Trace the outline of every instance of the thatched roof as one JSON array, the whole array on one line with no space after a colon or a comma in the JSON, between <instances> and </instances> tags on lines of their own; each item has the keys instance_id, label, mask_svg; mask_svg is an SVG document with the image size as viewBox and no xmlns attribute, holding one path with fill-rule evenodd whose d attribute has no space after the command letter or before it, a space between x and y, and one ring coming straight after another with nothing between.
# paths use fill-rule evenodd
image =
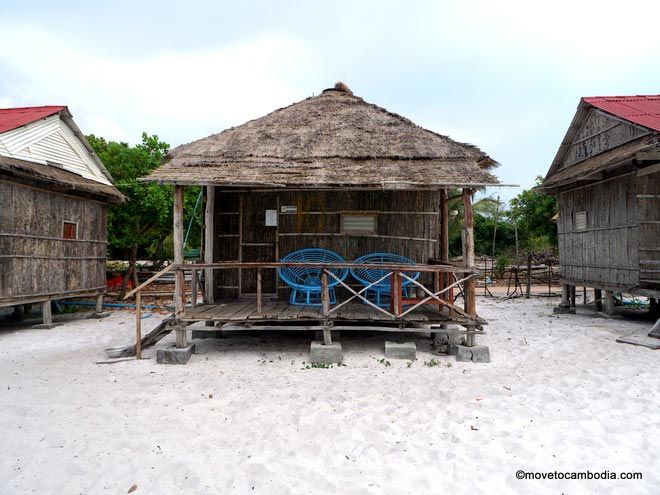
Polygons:
<instances>
[{"instance_id":1,"label":"thatched roof","mask_svg":"<svg viewBox=\"0 0 660 495\"><path fill-rule=\"evenodd\" d=\"M114 186L101 183L84 177L53 165L46 165L10 157L0 156L0 177L9 176L25 182L36 182L42 184L49 190L93 197L100 200L111 203L120 203L126 199Z\"/></svg>"},{"instance_id":2,"label":"thatched roof","mask_svg":"<svg viewBox=\"0 0 660 495\"><path fill-rule=\"evenodd\" d=\"M387 189L496 185L500 182L487 171L498 164L475 146L456 142L449 138L424 129L405 118L369 103L354 95L345 85L338 83L334 88L241 125L171 150L161 167L152 173L146 180L164 183L193 184L211 184L252 188L289 187L301 188L374 187Z\"/></svg>"}]
</instances>

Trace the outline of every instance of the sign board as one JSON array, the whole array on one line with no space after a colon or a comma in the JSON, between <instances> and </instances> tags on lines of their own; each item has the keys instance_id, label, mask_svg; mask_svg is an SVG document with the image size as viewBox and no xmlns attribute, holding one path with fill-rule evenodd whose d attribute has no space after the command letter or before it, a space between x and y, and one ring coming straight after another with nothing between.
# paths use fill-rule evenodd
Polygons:
<instances>
[{"instance_id":1,"label":"sign board","mask_svg":"<svg viewBox=\"0 0 660 495\"><path fill-rule=\"evenodd\" d=\"M297 206L293 205L288 205L290 206L281 206L280 210L281 212L282 213L297 213Z\"/></svg>"},{"instance_id":2,"label":"sign board","mask_svg":"<svg viewBox=\"0 0 660 495\"><path fill-rule=\"evenodd\" d=\"M272 227L276 227L277 225L277 214L278 214L277 210L266 210L265 219L265 226Z\"/></svg>"},{"instance_id":3,"label":"sign board","mask_svg":"<svg viewBox=\"0 0 660 495\"><path fill-rule=\"evenodd\" d=\"M576 213L575 218L575 224L576 230L580 231L587 230L587 212L585 211L581 211Z\"/></svg>"}]
</instances>

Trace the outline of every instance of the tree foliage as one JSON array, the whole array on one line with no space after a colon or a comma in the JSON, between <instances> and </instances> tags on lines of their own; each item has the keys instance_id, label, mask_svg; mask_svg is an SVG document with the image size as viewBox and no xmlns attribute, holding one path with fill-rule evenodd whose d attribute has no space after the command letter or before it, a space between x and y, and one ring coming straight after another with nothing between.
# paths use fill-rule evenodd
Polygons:
<instances>
[{"instance_id":1,"label":"tree foliage","mask_svg":"<svg viewBox=\"0 0 660 495\"><path fill-rule=\"evenodd\" d=\"M516 243L516 228L518 232L520 252L537 252L549 250L557 247L557 232L554 218L557 212L557 203L554 197L532 188L523 191L507 205L491 197L484 198L474 203L474 229L475 253L479 255L497 256L505 254L513 255ZM461 232L464 227L463 205L459 190L453 190L450 194L449 210L456 213L450 217L449 232L451 256L460 255L462 250L462 239ZM537 176L536 185L540 184L542 178ZM495 235L495 250L493 254L493 239Z\"/></svg>"},{"instance_id":2,"label":"tree foliage","mask_svg":"<svg viewBox=\"0 0 660 495\"><path fill-rule=\"evenodd\" d=\"M535 252L557 247L558 241L556 222L554 218L558 211L556 198L535 189L529 189L522 192L510 201L509 219L517 224L520 238L523 242L523 247ZM539 175L536 179L536 185L540 184L543 179Z\"/></svg>"},{"instance_id":3,"label":"tree foliage","mask_svg":"<svg viewBox=\"0 0 660 495\"><path fill-rule=\"evenodd\" d=\"M92 135L86 137L112 176L119 191L127 197L127 201L121 204L112 206L109 211L108 222L109 256L116 259L133 259L138 256L159 259L172 257L171 244L173 194L171 186L142 182L137 180L146 176L160 165L169 148L168 144L160 140L158 136L142 133L142 142L134 146L121 142L107 141L103 138ZM187 188L184 202L186 217L191 218L193 209L198 196L199 188ZM189 245L199 245L200 215L195 214Z\"/></svg>"}]
</instances>

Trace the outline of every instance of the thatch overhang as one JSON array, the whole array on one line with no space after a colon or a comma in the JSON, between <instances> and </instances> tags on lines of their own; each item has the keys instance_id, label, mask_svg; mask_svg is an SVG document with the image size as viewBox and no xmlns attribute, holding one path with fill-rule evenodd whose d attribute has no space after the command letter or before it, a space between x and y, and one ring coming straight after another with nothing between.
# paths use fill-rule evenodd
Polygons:
<instances>
[{"instance_id":1,"label":"thatch overhang","mask_svg":"<svg viewBox=\"0 0 660 495\"><path fill-rule=\"evenodd\" d=\"M49 190L94 198L109 203L122 203L126 198L113 186L104 184L81 176L52 164L47 165L9 157L0 156L0 178L11 178L24 183L30 183L35 182L42 185Z\"/></svg>"},{"instance_id":2,"label":"thatch overhang","mask_svg":"<svg viewBox=\"0 0 660 495\"><path fill-rule=\"evenodd\" d=\"M273 188L320 189L348 188L411 189L424 189L444 187L477 187L499 185L499 180L488 171L498 164L475 146L456 142L449 138L419 127L409 120L357 97L343 84L339 83L333 88L242 125L170 150L162 165L145 180L161 183L188 185L200 184L259 189Z\"/></svg>"}]
</instances>

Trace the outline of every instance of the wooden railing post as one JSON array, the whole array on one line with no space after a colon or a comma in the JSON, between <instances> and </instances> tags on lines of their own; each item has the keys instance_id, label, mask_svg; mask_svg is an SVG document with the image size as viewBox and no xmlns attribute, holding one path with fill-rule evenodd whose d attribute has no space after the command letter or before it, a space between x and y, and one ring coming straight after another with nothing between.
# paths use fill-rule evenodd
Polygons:
<instances>
[{"instance_id":1,"label":"wooden railing post","mask_svg":"<svg viewBox=\"0 0 660 495\"><path fill-rule=\"evenodd\" d=\"M402 312L402 303L401 299L402 295L402 286L401 277L398 272L394 272L393 275L392 285L393 299L392 301L393 305L393 313L397 319Z\"/></svg>"},{"instance_id":2,"label":"wooden railing post","mask_svg":"<svg viewBox=\"0 0 660 495\"><path fill-rule=\"evenodd\" d=\"M260 315L262 314L262 271L259 267L257 270L257 275L256 298L256 304L257 314Z\"/></svg>"},{"instance_id":3,"label":"wooden railing post","mask_svg":"<svg viewBox=\"0 0 660 495\"><path fill-rule=\"evenodd\" d=\"M191 290L191 304L192 308L197 306L198 292L198 273L197 269L193 269L192 271Z\"/></svg>"},{"instance_id":4,"label":"wooden railing post","mask_svg":"<svg viewBox=\"0 0 660 495\"><path fill-rule=\"evenodd\" d=\"M135 304L136 306L136 336L135 353L136 359L141 359L141 341L142 337L141 332L141 289L136 294Z\"/></svg>"},{"instance_id":5,"label":"wooden railing post","mask_svg":"<svg viewBox=\"0 0 660 495\"><path fill-rule=\"evenodd\" d=\"M204 228L204 263L213 263L214 259L214 242L215 236L214 232L215 214L215 186L206 186L206 196ZM214 273L212 268L205 270L205 288L204 292L206 304L214 304Z\"/></svg>"},{"instance_id":6,"label":"wooden railing post","mask_svg":"<svg viewBox=\"0 0 660 495\"><path fill-rule=\"evenodd\" d=\"M322 289L322 297L323 315L327 316L330 310L330 301L329 290L328 277L327 273L324 268L321 275Z\"/></svg>"}]
</instances>

